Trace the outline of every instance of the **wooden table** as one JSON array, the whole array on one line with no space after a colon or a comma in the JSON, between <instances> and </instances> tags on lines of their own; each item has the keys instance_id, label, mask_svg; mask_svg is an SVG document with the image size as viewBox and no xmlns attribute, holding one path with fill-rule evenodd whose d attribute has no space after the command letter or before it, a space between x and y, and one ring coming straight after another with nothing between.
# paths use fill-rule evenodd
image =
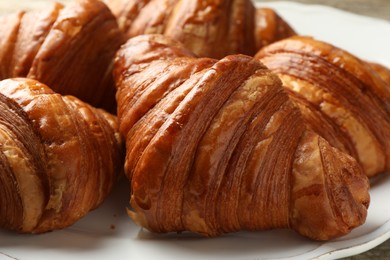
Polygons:
<instances>
[{"instance_id":1,"label":"wooden table","mask_svg":"<svg viewBox=\"0 0 390 260\"><path fill-rule=\"evenodd\" d=\"M320 0L284 0L287 1L298 2L308 4L316 4L327 5L342 9L347 11L369 16L390 20L390 0ZM379 259L390 259L390 239L382 244L375 248L362 254L346 258L343 259L347 260ZM18 5L25 7L27 6L32 8L41 6L48 2L53 0L33 0L35 1L27 0L19 0L12 3L14 11L20 7ZM10 0L0 0L0 13L6 10L9 12ZM262 0L265 2L274 2L279 0ZM66 2L70 0L56 0L60 2Z\"/></svg>"}]
</instances>

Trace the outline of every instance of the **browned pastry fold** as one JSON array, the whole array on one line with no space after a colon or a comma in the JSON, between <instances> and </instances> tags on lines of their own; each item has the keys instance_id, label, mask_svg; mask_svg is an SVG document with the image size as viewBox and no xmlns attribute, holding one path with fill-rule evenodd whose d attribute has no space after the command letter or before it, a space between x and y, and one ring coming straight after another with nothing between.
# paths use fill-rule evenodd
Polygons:
<instances>
[{"instance_id":1,"label":"browned pastry fold","mask_svg":"<svg viewBox=\"0 0 390 260\"><path fill-rule=\"evenodd\" d=\"M111 111L115 110L115 90L112 75L112 61L124 38L115 18L105 4L97 0L78 0L66 6L57 3L53 4L42 10L18 13L0 17L0 79L16 77L27 77L35 79L48 85L57 93L73 95L94 106L101 107Z\"/></svg>"},{"instance_id":2,"label":"browned pastry fold","mask_svg":"<svg viewBox=\"0 0 390 260\"><path fill-rule=\"evenodd\" d=\"M273 10L266 8L256 9L250 0L221 0L217 1L205 0L104 0L117 17L120 26L129 38L143 34L163 34L181 42L189 49L201 57L221 58L230 54L242 54L253 55L264 45L295 34L291 27Z\"/></svg>"},{"instance_id":3,"label":"browned pastry fold","mask_svg":"<svg viewBox=\"0 0 390 260\"><path fill-rule=\"evenodd\" d=\"M291 99L300 109L302 114L313 130L321 135L334 146L350 154L360 162L368 176L373 176L390 169L390 108L390 85L376 73L372 66L347 52L329 44L307 37L297 36L275 43L262 49L256 56L270 69L279 75Z\"/></svg>"},{"instance_id":4,"label":"browned pastry fold","mask_svg":"<svg viewBox=\"0 0 390 260\"><path fill-rule=\"evenodd\" d=\"M136 222L154 232L178 232L187 230L209 236L242 230L260 230L278 228L291 228L303 235L314 239L325 240L344 235L365 221L369 200L367 179L358 163L351 157L330 146L325 140L306 128L298 109L294 107L283 90L280 80L257 60L245 55L228 56L220 60L197 58L180 44L161 35L143 35L132 39L122 46L117 55L114 71L117 88L118 114L121 134L126 138L127 153L124 170L131 181L131 205L134 211L129 211L129 216Z\"/></svg>"},{"instance_id":5,"label":"browned pastry fold","mask_svg":"<svg viewBox=\"0 0 390 260\"><path fill-rule=\"evenodd\" d=\"M0 81L0 227L20 232L39 233L68 227L84 216L91 210L100 205L110 192L120 173L123 166L121 138L117 130L117 118L102 110L94 108L71 96L64 96L54 93L51 89L35 80L18 78Z\"/></svg>"},{"instance_id":6,"label":"browned pastry fold","mask_svg":"<svg viewBox=\"0 0 390 260\"><path fill-rule=\"evenodd\" d=\"M387 67L377 63L369 63L372 68L373 69L378 73L381 78L390 86L390 69Z\"/></svg>"},{"instance_id":7,"label":"browned pastry fold","mask_svg":"<svg viewBox=\"0 0 390 260\"><path fill-rule=\"evenodd\" d=\"M287 38L296 34L289 24L280 17L273 9L267 8L256 8L255 20L256 18L255 24L256 50L260 50L261 48L266 46L274 42Z\"/></svg>"}]
</instances>

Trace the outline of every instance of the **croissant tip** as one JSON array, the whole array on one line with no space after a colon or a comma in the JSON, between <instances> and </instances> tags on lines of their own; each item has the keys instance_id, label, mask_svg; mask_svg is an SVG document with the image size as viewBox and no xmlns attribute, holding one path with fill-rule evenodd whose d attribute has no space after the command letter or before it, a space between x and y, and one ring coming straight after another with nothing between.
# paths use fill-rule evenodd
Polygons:
<instances>
[{"instance_id":1,"label":"croissant tip","mask_svg":"<svg viewBox=\"0 0 390 260\"><path fill-rule=\"evenodd\" d=\"M138 226L143 227L149 230L150 229L148 223L145 218L145 217L140 214L142 213L137 212L132 209L127 208L126 210L129 217L132 221L138 225Z\"/></svg>"}]
</instances>

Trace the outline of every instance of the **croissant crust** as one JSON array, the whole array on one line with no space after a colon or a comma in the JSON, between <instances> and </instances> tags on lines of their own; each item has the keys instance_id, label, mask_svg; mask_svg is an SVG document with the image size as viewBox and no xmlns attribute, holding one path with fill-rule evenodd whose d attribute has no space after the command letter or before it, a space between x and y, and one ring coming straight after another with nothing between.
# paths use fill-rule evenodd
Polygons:
<instances>
[{"instance_id":1,"label":"croissant crust","mask_svg":"<svg viewBox=\"0 0 390 260\"><path fill-rule=\"evenodd\" d=\"M253 55L264 45L295 34L294 30L274 11L268 8L260 8L256 9L250 0L226 0L222 1L198 0L105 0L107 4L117 18L119 25L128 38L144 34L163 34L181 42L191 51L202 57L222 58L227 55L240 53L249 55Z\"/></svg>"},{"instance_id":2,"label":"croissant crust","mask_svg":"<svg viewBox=\"0 0 390 260\"><path fill-rule=\"evenodd\" d=\"M390 139L388 133L390 129L390 86L388 82L390 73L387 68L380 65L370 64L341 49L326 43L308 37L296 36L270 45L261 50L256 56L269 68L279 76L292 101L299 107L306 121L314 131L320 134L334 146L350 154L360 162L368 176L374 176L380 173L390 170Z\"/></svg>"},{"instance_id":3,"label":"croissant crust","mask_svg":"<svg viewBox=\"0 0 390 260\"><path fill-rule=\"evenodd\" d=\"M122 153L121 138L117 130L117 122L115 117L102 110L96 109L71 96L62 96L54 92L46 86L34 80L22 78L5 80L0 82L0 217L0 227L23 232L40 233L69 226L102 203L111 190L118 177L122 167Z\"/></svg>"},{"instance_id":4,"label":"croissant crust","mask_svg":"<svg viewBox=\"0 0 390 260\"><path fill-rule=\"evenodd\" d=\"M120 131L125 138L127 151L125 169L127 175L131 181L131 203L133 210L129 212L130 217L139 224L154 232L178 232L187 230L209 236L241 230L259 230L275 228L291 228L303 235L314 239L325 240L346 234L353 228L365 222L369 200L367 179L358 163L351 157L330 146L328 142L313 132L307 129L298 109L291 103L282 88L281 81L257 60L243 55L228 56L220 60L197 58L177 42L160 35L146 35L133 38L123 45L116 58L114 73L118 90L117 94Z\"/></svg>"},{"instance_id":5,"label":"croissant crust","mask_svg":"<svg viewBox=\"0 0 390 260\"><path fill-rule=\"evenodd\" d=\"M4 79L16 77L26 77L35 79L48 85L55 91L62 94L73 95L90 104L113 112L115 108L115 90L112 75L112 61L116 52L125 39L119 28L115 18L106 5L98 0L78 0L66 6L55 3L42 10L23 12L0 17L0 33L2 37L0 41L0 79Z\"/></svg>"}]
</instances>

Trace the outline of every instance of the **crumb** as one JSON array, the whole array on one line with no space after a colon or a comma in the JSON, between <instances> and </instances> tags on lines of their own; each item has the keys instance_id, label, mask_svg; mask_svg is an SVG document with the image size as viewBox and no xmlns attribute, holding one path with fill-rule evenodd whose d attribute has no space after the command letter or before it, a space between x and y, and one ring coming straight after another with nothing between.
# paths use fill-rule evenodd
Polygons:
<instances>
[{"instance_id":1,"label":"crumb","mask_svg":"<svg viewBox=\"0 0 390 260\"><path fill-rule=\"evenodd\" d=\"M111 230L115 230L116 228L116 226L112 224L111 223L110 228Z\"/></svg>"}]
</instances>

